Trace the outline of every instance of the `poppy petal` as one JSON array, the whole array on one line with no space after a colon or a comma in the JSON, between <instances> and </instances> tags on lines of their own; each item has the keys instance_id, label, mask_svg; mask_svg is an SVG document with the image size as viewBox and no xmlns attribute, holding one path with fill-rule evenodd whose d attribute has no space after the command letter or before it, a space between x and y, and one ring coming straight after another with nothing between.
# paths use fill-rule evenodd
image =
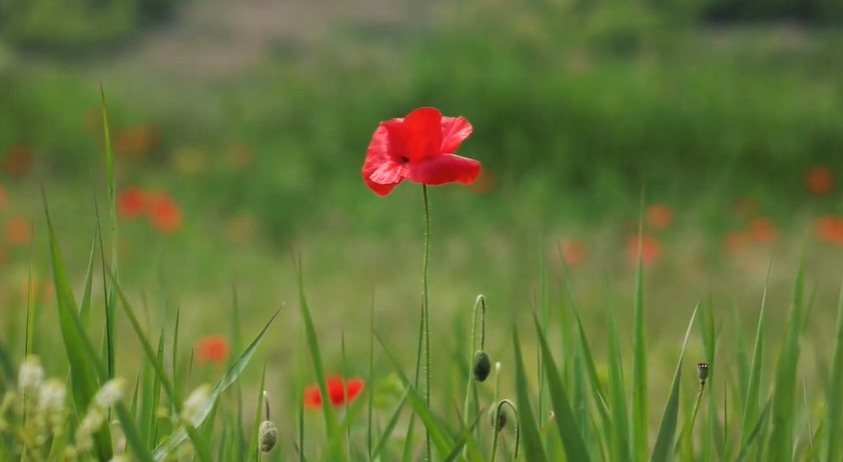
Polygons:
<instances>
[{"instance_id":1,"label":"poppy petal","mask_svg":"<svg viewBox=\"0 0 843 462\"><path fill-rule=\"evenodd\" d=\"M351 379L346 382L346 387L348 394L347 401L352 401L359 395L362 390L364 386L364 381L361 379Z\"/></svg>"},{"instance_id":2,"label":"poppy petal","mask_svg":"<svg viewBox=\"0 0 843 462\"><path fill-rule=\"evenodd\" d=\"M404 176L403 164L399 161L401 155L395 155L392 151L396 149L402 149L400 137L396 135L396 121L391 121L380 124L373 136L367 150L367 155L362 170L362 175L367 185L372 191L381 196L387 196L395 186L403 180Z\"/></svg>"},{"instance_id":3,"label":"poppy petal","mask_svg":"<svg viewBox=\"0 0 843 462\"><path fill-rule=\"evenodd\" d=\"M432 108L421 108L413 111L403 120L405 152L404 155L411 161L417 161L440 153L440 149L442 142L442 116L439 110Z\"/></svg>"},{"instance_id":4,"label":"poppy petal","mask_svg":"<svg viewBox=\"0 0 843 462\"><path fill-rule=\"evenodd\" d=\"M311 408L318 408L322 406L322 401L320 391L317 386L312 386L305 389L304 394L304 398L303 400L306 407Z\"/></svg>"},{"instance_id":5,"label":"poppy petal","mask_svg":"<svg viewBox=\"0 0 843 462\"><path fill-rule=\"evenodd\" d=\"M420 161L407 164L406 178L414 182L434 186L453 182L457 182L467 184L473 183L479 175L481 166L479 161L451 154L439 155L441 156L430 157Z\"/></svg>"},{"instance_id":6,"label":"poppy petal","mask_svg":"<svg viewBox=\"0 0 843 462\"><path fill-rule=\"evenodd\" d=\"M472 132L473 128L469 122L463 117L442 117L441 127L442 137L442 142L441 149L443 153L452 154L456 152L461 144Z\"/></svg>"}]
</instances>

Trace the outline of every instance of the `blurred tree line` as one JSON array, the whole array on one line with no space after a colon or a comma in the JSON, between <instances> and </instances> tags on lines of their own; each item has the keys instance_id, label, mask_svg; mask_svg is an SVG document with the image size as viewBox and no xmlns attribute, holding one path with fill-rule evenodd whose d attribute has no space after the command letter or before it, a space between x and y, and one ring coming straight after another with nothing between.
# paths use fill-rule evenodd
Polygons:
<instances>
[{"instance_id":1,"label":"blurred tree line","mask_svg":"<svg viewBox=\"0 0 843 462\"><path fill-rule=\"evenodd\" d=\"M113 45L132 36L145 26L168 17L180 0L0 0L0 37L9 44L26 49L64 53L82 53L94 51Z\"/></svg>"}]
</instances>

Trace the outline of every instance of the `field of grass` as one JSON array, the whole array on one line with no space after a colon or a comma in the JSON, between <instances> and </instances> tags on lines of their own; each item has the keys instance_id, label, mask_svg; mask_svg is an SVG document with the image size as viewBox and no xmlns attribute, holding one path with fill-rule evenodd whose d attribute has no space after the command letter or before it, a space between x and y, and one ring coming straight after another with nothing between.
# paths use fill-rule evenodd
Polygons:
<instances>
[{"instance_id":1,"label":"field of grass","mask_svg":"<svg viewBox=\"0 0 843 462\"><path fill-rule=\"evenodd\" d=\"M378 29L348 26L312 45L279 49L275 56L229 80L175 79L102 60L56 63L10 52L0 57L0 170L0 394L0 461L113 460L125 450L130 460L488 461L516 459L530 461L840 461L843 455L834 443L843 426L843 335L840 296L843 275L842 160L843 94L839 31L785 26L702 28L679 13L609 1L584 11L556 1L484 0L435 5L416 23ZM430 105L470 120L475 129L459 153L482 161L483 173L473 184L430 187L430 267L423 278L424 218L421 186L406 182L384 199L367 190L359 172L376 123ZM422 278L429 289L430 382L420 344ZM102 79L110 98L107 131L96 81ZM498 406L507 412L505 428L496 434L489 412ZM485 322L472 324L482 300ZM478 348L490 362L475 365Z\"/></svg>"}]
</instances>

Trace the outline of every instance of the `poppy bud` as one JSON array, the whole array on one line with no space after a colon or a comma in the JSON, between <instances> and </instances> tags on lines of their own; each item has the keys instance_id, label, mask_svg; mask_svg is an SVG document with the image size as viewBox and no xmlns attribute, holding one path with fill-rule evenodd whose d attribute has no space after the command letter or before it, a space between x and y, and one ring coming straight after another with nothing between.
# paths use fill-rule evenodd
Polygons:
<instances>
[{"instance_id":1,"label":"poppy bud","mask_svg":"<svg viewBox=\"0 0 843 462\"><path fill-rule=\"evenodd\" d=\"M498 415L498 419L497 424L496 431L500 431L506 426L507 422L507 412L506 407L501 406ZM490 413L490 422L493 427L495 427L495 409L499 406L495 406L491 409Z\"/></svg>"},{"instance_id":2,"label":"poppy bud","mask_svg":"<svg viewBox=\"0 0 843 462\"><path fill-rule=\"evenodd\" d=\"M491 368L491 363L488 355L482 350L479 350L475 355L474 360L473 374L475 378L478 382L484 382L490 374Z\"/></svg>"},{"instance_id":3,"label":"poppy bud","mask_svg":"<svg viewBox=\"0 0 843 462\"><path fill-rule=\"evenodd\" d=\"M274 423L270 421L263 421L260 426L259 433L259 443L261 452L266 453L270 452L276 445L278 437L278 430Z\"/></svg>"},{"instance_id":4,"label":"poppy bud","mask_svg":"<svg viewBox=\"0 0 843 462\"><path fill-rule=\"evenodd\" d=\"M709 375L709 367L708 363L700 363L697 365L698 371L698 376L700 380L701 384L704 384L707 379Z\"/></svg>"}]
</instances>

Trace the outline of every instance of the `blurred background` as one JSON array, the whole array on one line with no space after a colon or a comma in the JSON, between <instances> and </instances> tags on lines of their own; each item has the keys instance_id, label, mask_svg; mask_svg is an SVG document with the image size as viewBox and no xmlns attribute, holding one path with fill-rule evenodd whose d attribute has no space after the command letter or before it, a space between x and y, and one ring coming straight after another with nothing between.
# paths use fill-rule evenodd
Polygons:
<instances>
[{"instance_id":1,"label":"blurred background","mask_svg":"<svg viewBox=\"0 0 843 462\"><path fill-rule=\"evenodd\" d=\"M33 261L40 303L52 300L39 181L43 181L67 262L81 289L95 225L95 196L102 216L107 216L99 82L106 87L116 159L121 277L130 295L162 321L181 308L184 344L228 331L233 285L250 336L282 301L290 302L266 353L281 368L294 363L299 326L291 248L301 249L310 303L331 368L339 368L342 334L350 357L367 357L369 311L374 299L375 325L410 367L415 354L423 224L420 186L404 183L385 199L367 190L359 172L376 124L423 106L436 106L446 115L467 117L475 129L459 153L482 161L484 170L475 185L432 188L431 300L437 348L452 348L468 324L475 295L488 297L490 331L505 335L512 313L525 321L535 305L541 262L547 263L554 319L566 304L561 262L568 263L586 325L600 337L606 300L611 298L621 319L631 318L640 216L651 346L665 345L670 359L695 302L711 298L725 329L753 329L770 263L770 314L778 327L790 300L801 250L809 242L807 282L815 307L810 321L820 336L829 333L843 266L843 211L839 181L843 166L843 1L833 0L191 0L0 0L0 160L2 164L2 282L11 307L22 307L29 262ZM508 336L487 348L495 358L510 354Z\"/></svg>"}]
</instances>

